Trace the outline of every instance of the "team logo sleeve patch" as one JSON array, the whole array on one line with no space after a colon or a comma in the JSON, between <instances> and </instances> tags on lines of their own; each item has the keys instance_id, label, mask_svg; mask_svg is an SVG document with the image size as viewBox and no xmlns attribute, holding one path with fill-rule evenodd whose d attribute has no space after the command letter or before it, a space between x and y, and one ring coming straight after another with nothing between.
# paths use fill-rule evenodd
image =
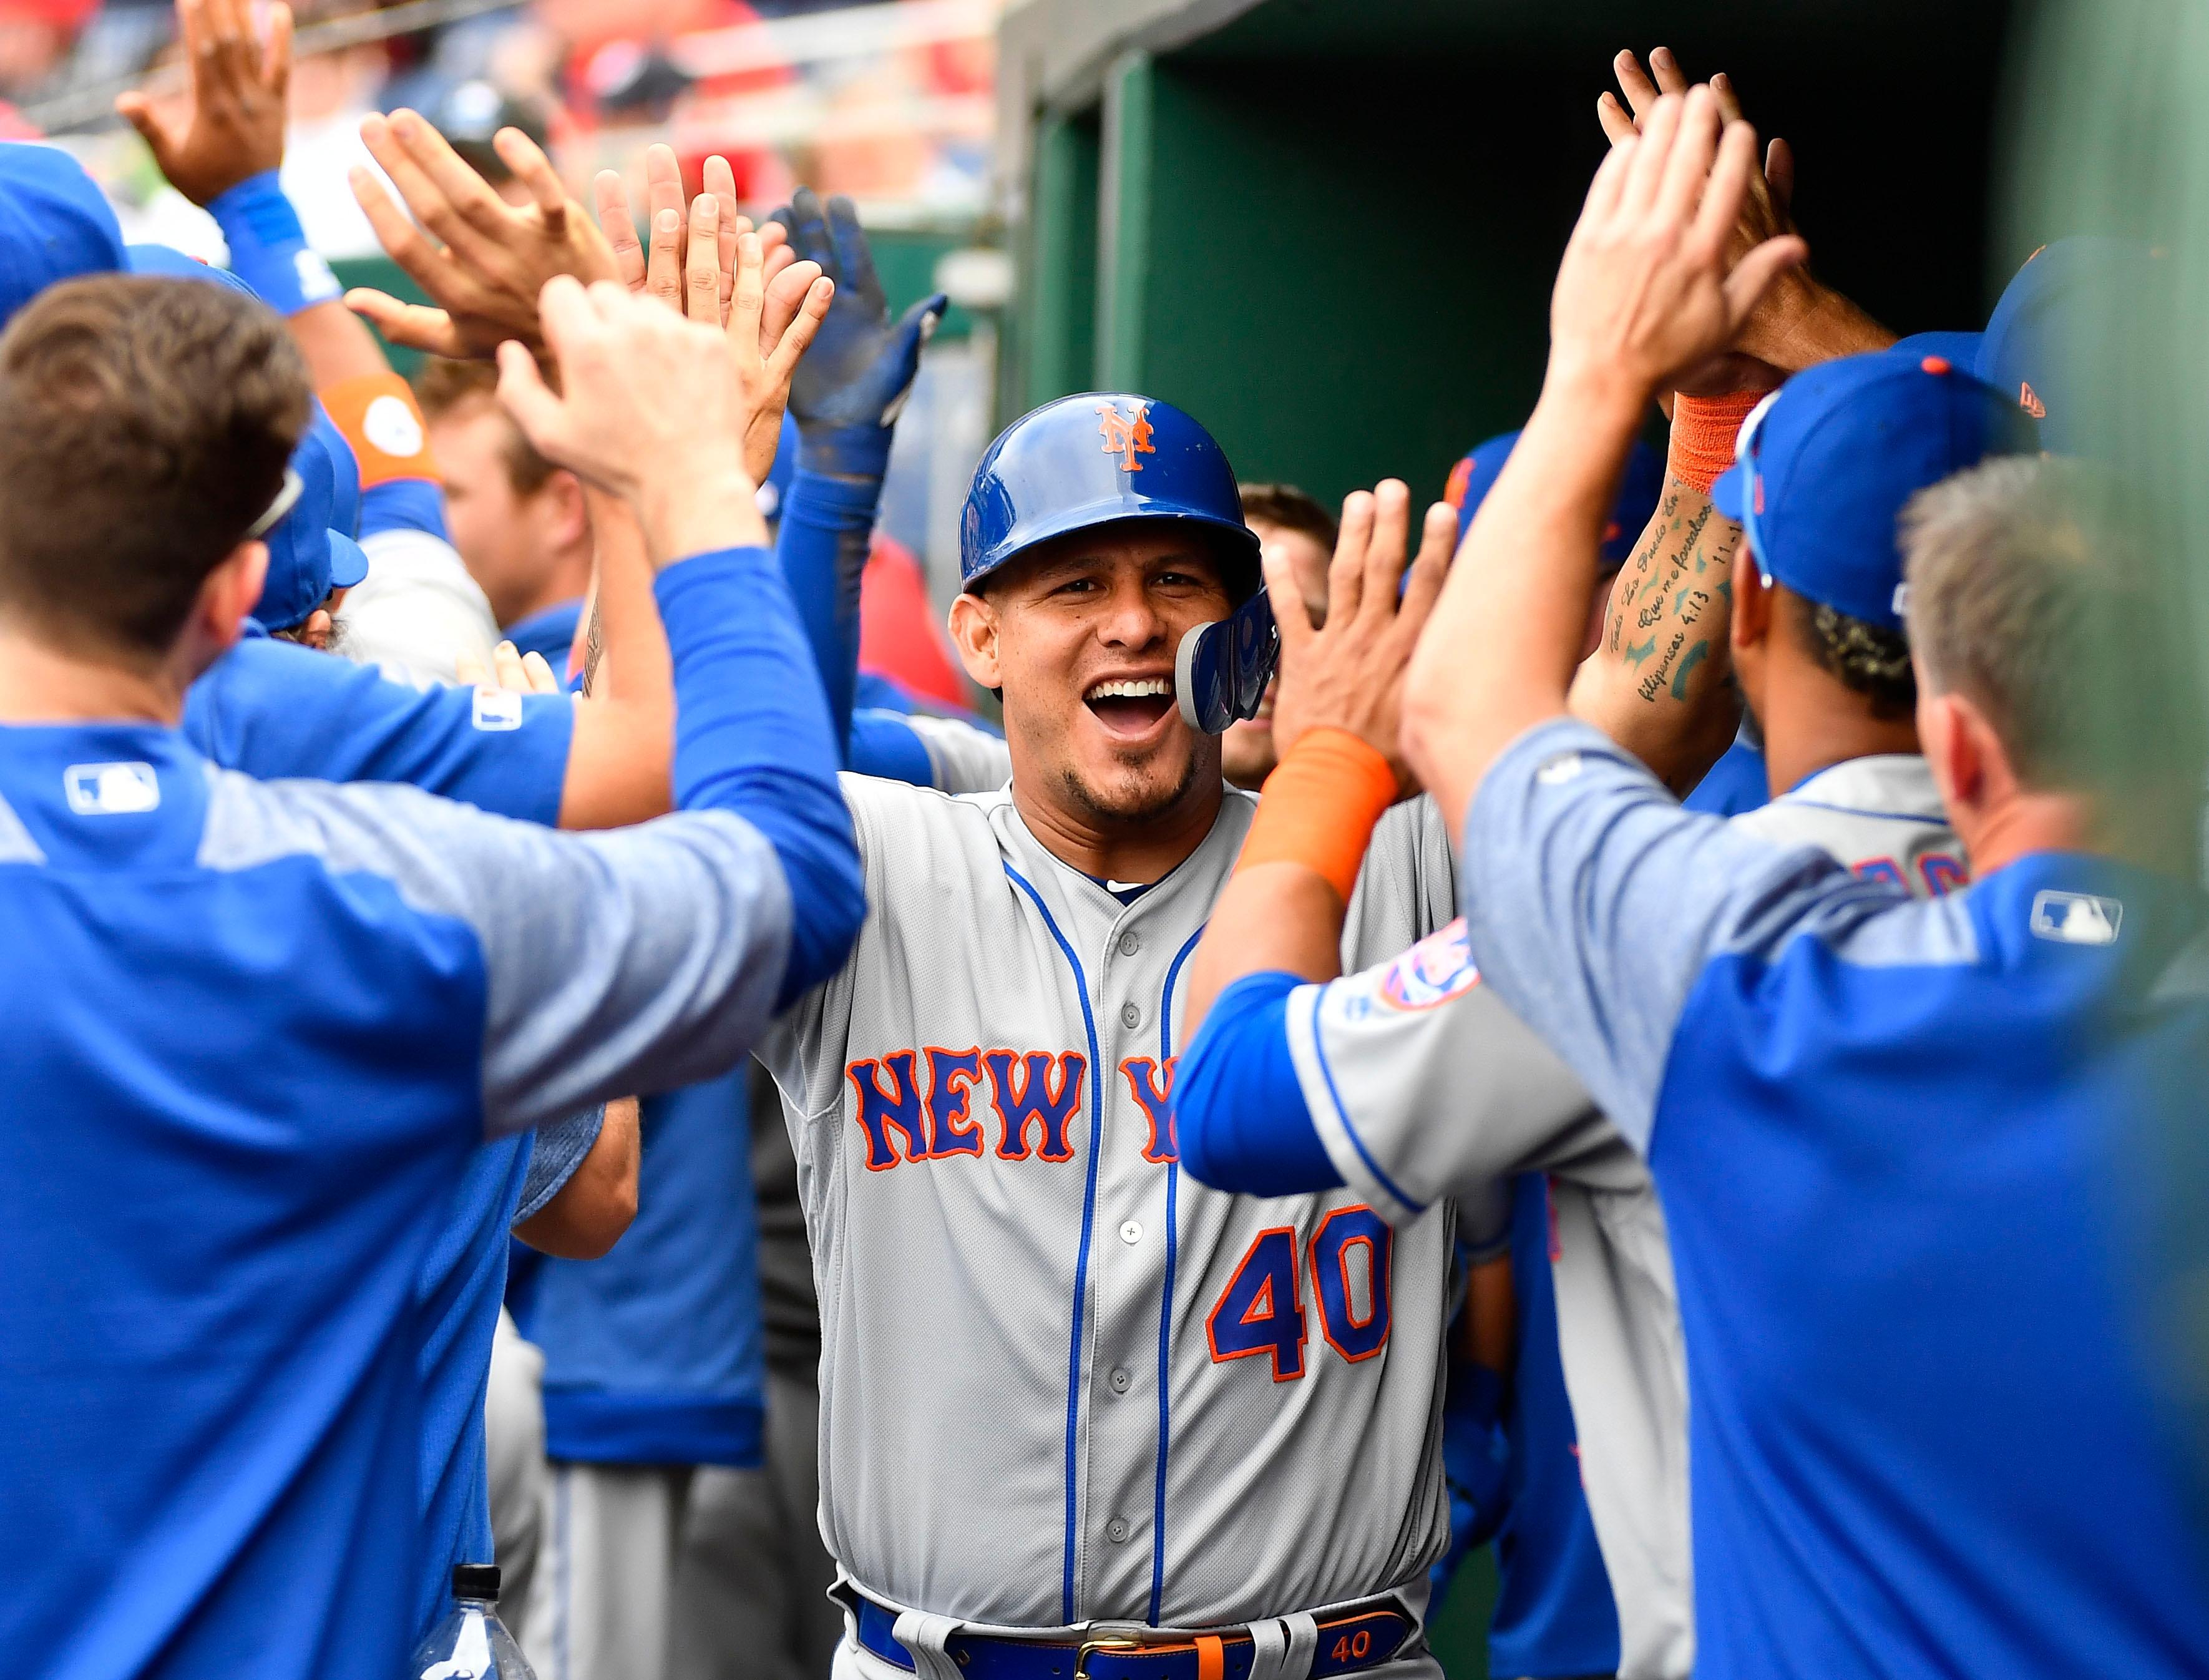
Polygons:
<instances>
[{"instance_id":1,"label":"team logo sleeve patch","mask_svg":"<svg viewBox=\"0 0 2209 1680\"><path fill-rule=\"evenodd\" d=\"M1411 947L1388 966L1381 984L1381 997L1390 1005L1403 1011L1434 1009L1471 990L1480 979L1470 950L1466 919L1461 917Z\"/></svg>"}]
</instances>

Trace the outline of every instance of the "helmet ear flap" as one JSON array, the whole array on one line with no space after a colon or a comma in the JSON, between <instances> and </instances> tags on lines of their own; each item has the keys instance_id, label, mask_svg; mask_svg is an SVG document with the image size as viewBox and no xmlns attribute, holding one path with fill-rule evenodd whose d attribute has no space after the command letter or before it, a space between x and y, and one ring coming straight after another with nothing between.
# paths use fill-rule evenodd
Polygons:
<instances>
[{"instance_id":1,"label":"helmet ear flap","mask_svg":"<svg viewBox=\"0 0 2209 1680\"><path fill-rule=\"evenodd\" d=\"M1224 620L1194 627L1184 634L1176 653L1176 702L1184 721L1199 732L1217 736L1234 723L1255 717L1279 662L1279 635L1267 592L1261 587Z\"/></svg>"}]
</instances>

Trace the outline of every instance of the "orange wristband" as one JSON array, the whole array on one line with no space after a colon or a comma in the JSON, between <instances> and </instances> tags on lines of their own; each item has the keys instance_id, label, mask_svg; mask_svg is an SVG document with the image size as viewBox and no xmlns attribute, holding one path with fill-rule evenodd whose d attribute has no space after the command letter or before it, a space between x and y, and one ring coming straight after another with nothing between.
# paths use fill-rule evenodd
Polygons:
<instances>
[{"instance_id":1,"label":"orange wristband","mask_svg":"<svg viewBox=\"0 0 2209 1680\"><path fill-rule=\"evenodd\" d=\"M1351 894L1375 824L1399 795L1395 774L1381 752L1347 731L1322 727L1306 733L1266 780L1257 811L1237 864L1237 871L1267 863L1294 862L1313 869L1329 882L1346 905Z\"/></svg>"},{"instance_id":2,"label":"orange wristband","mask_svg":"<svg viewBox=\"0 0 2209 1680\"><path fill-rule=\"evenodd\" d=\"M1734 464L1736 443L1742 424L1763 395L1759 392L1706 398L1676 394L1673 411L1667 473L1706 494L1717 479Z\"/></svg>"},{"instance_id":3,"label":"orange wristband","mask_svg":"<svg viewBox=\"0 0 2209 1680\"><path fill-rule=\"evenodd\" d=\"M327 388L318 393L328 411L356 453L364 490L395 479L438 479L438 471L428 448L425 422L411 388L395 373L362 376Z\"/></svg>"}]
</instances>

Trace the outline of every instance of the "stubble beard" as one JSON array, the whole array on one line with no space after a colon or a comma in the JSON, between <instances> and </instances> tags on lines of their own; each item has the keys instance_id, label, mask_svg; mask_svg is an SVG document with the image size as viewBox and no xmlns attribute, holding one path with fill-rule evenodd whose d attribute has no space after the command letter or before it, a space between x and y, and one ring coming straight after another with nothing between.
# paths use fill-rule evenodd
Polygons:
<instances>
[{"instance_id":1,"label":"stubble beard","mask_svg":"<svg viewBox=\"0 0 2209 1680\"><path fill-rule=\"evenodd\" d=\"M1089 784L1071 764L1061 770L1061 787L1070 808L1098 826L1123 827L1139 826L1168 814L1186 798L1196 783L1201 755L1193 750L1185 757L1183 773L1170 790L1154 792L1137 767L1129 767L1132 774L1122 785L1126 793L1116 799L1109 790L1100 790Z\"/></svg>"}]
</instances>

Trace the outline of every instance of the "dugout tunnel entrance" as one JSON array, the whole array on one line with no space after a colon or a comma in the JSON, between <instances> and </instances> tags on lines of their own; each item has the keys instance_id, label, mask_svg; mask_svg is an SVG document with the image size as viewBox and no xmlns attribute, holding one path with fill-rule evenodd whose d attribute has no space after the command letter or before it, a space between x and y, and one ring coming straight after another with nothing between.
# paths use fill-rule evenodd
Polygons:
<instances>
[{"instance_id":1,"label":"dugout tunnel entrance","mask_svg":"<svg viewBox=\"0 0 2209 1680\"><path fill-rule=\"evenodd\" d=\"M2028 253L1989 250L1996 110L2013 8L2007 0L1685 1L1670 6L1542 0L1029 0L1003 21L999 70L1000 163L1019 277L998 373L1001 421L1052 397L1089 388L1135 388L1183 406L1213 430L1245 478L1290 479L1328 501L1390 473L1406 477L1419 499L1439 496L1449 464L1475 441L1521 423L1539 385L1550 280L1603 143L1592 111L1616 49L1670 45L1691 75L1727 71L1762 134L1785 135L1797 154L1797 209L1819 272L1899 332L1977 326L2005 274Z\"/></svg>"}]
</instances>

